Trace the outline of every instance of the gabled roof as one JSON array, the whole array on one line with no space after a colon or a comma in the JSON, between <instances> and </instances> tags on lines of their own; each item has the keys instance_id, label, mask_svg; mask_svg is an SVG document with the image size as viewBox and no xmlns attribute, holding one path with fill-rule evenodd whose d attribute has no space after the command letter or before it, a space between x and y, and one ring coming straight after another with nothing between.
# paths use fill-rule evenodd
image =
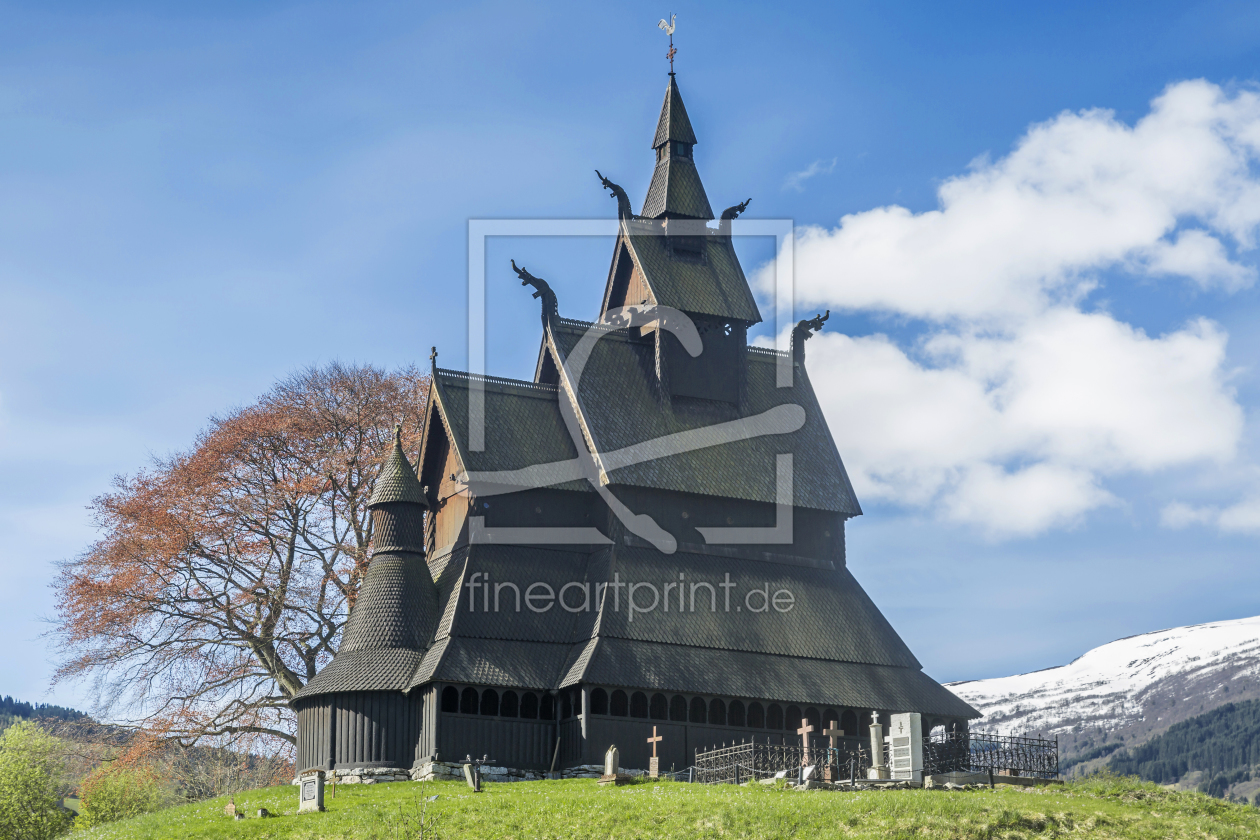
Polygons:
<instances>
[{"instance_id":1,"label":"gabled roof","mask_svg":"<svg viewBox=\"0 0 1260 840\"><path fill-rule=\"evenodd\" d=\"M856 516L862 511L808 378L797 371L793 387L776 388L777 352L748 347L744 408L716 401L675 399L665 404L653 385L654 351L650 342L630 339L623 331L605 335L594 347L579 383L578 405L584 422L607 469L607 482L775 504L777 500L776 455L793 453L793 497L795 506ZM687 432L701 447L636 463L621 463L613 456L618 450ZM795 432L731 438L724 434L736 423L777 411L803 418ZM567 357L591 324L558 318L551 331L562 355Z\"/></svg>"},{"instance_id":2,"label":"gabled roof","mask_svg":"<svg viewBox=\"0 0 1260 840\"><path fill-rule=\"evenodd\" d=\"M442 423L444 432L448 430L464 473L507 471L576 458L577 451L567 432L559 410L557 387L496 377L475 377L467 373L439 368L435 370L431 401L433 406L422 446L422 464L430 471L427 454L432 444L435 422ZM467 445L469 389L474 380L482 386L484 397L484 449L472 452ZM590 491L586 481L570 480L553 486L569 490ZM440 476L425 475L425 480L434 486L440 484Z\"/></svg>"},{"instance_id":3,"label":"gabled roof","mask_svg":"<svg viewBox=\"0 0 1260 840\"><path fill-rule=\"evenodd\" d=\"M707 231L698 238L704 250L700 259L680 258L672 253L659 221L647 220L633 220L625 223L622 237L654 298L655 303L687 312L758 324L762 320L755 300L729 239Z\"/></svg>"}]
</instances>

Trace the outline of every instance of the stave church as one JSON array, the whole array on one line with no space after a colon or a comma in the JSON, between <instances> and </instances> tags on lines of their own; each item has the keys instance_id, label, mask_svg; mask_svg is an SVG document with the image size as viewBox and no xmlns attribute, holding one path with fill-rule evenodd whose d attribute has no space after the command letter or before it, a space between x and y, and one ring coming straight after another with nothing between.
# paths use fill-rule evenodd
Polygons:
<instances>
[{"instance_id":1,"label":"stave church","mask_svg":"<svg viewBox=\"0 0 1260 840\"><path fill-rule=\"evenodd\" d=\"M371 495L372 556L335 657L291 700L298 719L297 770L328 770L346 779L431 778L468 755L531 776L578 773L599 763L614 743L626 768L647 768L654 746L662 768L690 766L697 750L750 739L793 742L803 718L819 729L837 720L846 737L857 738L872 715L920 712L924 727L965 727L978 712L929 677L847 567L845 526L861 509L805 368L806 341L826 317L799 322L785 351L748 345L747 332L763 319L732 245L732 225L748 202L715 216L696 164L697 138L672 71L651 145L655 169L639 213L619 185L598 175L618 206L617 236L600 309L593 322L564 318L548 283L512 263L541 306L543 327L532 381L472 375L434 365L420 450L413 460L396 441Z\"/></svg>"}]
</instances>

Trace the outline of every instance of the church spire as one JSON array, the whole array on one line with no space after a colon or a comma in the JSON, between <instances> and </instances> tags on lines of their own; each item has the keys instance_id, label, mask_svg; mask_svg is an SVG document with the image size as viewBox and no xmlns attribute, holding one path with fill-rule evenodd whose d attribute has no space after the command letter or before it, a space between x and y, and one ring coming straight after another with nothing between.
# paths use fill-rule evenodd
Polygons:
<instances>
[{"instance_id":1,"label":"church spire","mask_svg":"<svg viewBox=\"0 0 1260 840\"><path fill-rule=\"evenodd\" d=\"M656 152L656 166L641 215L650 218L687 218L711 220L714 216L694 163L692 151L697 141L679 91L674 73L670 73L669 82L652 146Z\"/></svg>"}]
</instances>

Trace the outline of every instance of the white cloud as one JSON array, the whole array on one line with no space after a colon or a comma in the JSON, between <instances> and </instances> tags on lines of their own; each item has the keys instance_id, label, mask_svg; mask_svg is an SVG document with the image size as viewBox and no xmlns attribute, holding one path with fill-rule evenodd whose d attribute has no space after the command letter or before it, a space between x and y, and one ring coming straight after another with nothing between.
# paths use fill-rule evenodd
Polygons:
<instances>
[{"instance_id":1,"label":"white cloud","mask_svg":"<svg viewBox=\"0 0 1260 840\"><path fill-rule=\"evenodd\" d=\"M1074 523L1090 510L1119 502L1103 485L1109 476L1234 459L1244 419L1229 380L1225 331L1208 320L1192 317L1180 328L1156 337L1082 303L1111 268L1146 278L1185 277L1195 288L1233 291L1255 282L1255 268L1244 259L1260 224L1260 96L1247 91L1230 96L1205 81L1174 84L1152 103L1151 112L1132 127L1099 110L1065 114L1031 128L1007 157L991 162L983 158L939 189L940 209L918 214L894 205L848 216L835 229L806 228L795 243L796 292L799 305L909 316L924 328L913 344L902 346L883 336L856 338L825 332L808 343L809 370L859 493L932 508L945 518L979 526L995 534L1031 534ZM1260 530L1259 503L1213 514L1220 528ZM1169 506L1162 520L1171 527L1201 520L1192 508ZM767 287L772 280L767 266L758 277Z\"/></svg>"},{"instance_id":2,"label":"white cloud","mask_svg":"<svg viewBox=\"0 0 1260 840\"><path fill-rule=\"evenodd\" d=\"M834 158L827 162L816 160L805 169L791 174L784 180L783 190L791 189L803 193L805 181L822 174L832 174L839 159Z\"/></svg>"},{"instance_id":3,"label":"white cloud","mask_svg":"<svg viewBox=\"0 0 1260 840\"><path fill-rule=\"evenodd\" d=\"M1175 502L1165 506L1161 512L1161 526L1177 529L1195 525L1204 525L1215 526L1224 532L1243 533L1260 533L1260 497L1251 497L1223 509L1211 506L1195 507L1179 502Z\"/></svg>"}]
</instances>

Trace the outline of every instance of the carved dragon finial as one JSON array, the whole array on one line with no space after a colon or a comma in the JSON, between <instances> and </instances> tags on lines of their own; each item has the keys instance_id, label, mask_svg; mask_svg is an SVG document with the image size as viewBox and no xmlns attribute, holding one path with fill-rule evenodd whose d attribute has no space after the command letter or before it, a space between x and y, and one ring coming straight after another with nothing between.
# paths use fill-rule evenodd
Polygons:
<instances>
[{"instance_id":1,"label":"carved dragon finial","mask_svg":"<svg viewBox=\"0 0 1260 840\"><path fill-rule=\"evenodd\" d=\"M792 355L794 361L803 363L805 354L804 347L805 341L812 337L814 333L821 331L824 322L828 320L830 312L828 308L825 314L816 315L813 319L800 320L792 331Z\"/></svg>"},{"instance_id":2,"label":"carved dragon finial","mask_svg":"<svg viewBox=\"0 0 1260 840\"><path fill-rule=\"evenodd\" d=\"M750 198L741 203L727 208L721 213L719 227L719 234L723 236L730 236L731 228L731 221L735 219L744 212L751 200Z\"/></svg>"},{"instance_id":3,"label":"carved dragon finial","mask_svg":"<svg viewBox=\"0 0 1260 840\"><path fill-rule=\"evenodd\" d=\"M608 189L616 200L618 205L618 215L619 219L631 220L635 217L632 211L630 200L623 188L607 179L596 169L596 174L599 177L604 188Z\"/></svg>"},{"instance_id":4,"label":"carved dragon finial","mask_svg":"<svg viewBox=\"0 0 1260 840\"><path fill-rule=\"evenodd\" d=\"M554 292L546 281L531 274L523 267L518 267L513 260L511 262L513 270L521 280L521 286L529 285L536 289L532 297L542 299L542 322L545 329L551 316L558 316L558 299Z\"/></svg>"}]
</instances>

